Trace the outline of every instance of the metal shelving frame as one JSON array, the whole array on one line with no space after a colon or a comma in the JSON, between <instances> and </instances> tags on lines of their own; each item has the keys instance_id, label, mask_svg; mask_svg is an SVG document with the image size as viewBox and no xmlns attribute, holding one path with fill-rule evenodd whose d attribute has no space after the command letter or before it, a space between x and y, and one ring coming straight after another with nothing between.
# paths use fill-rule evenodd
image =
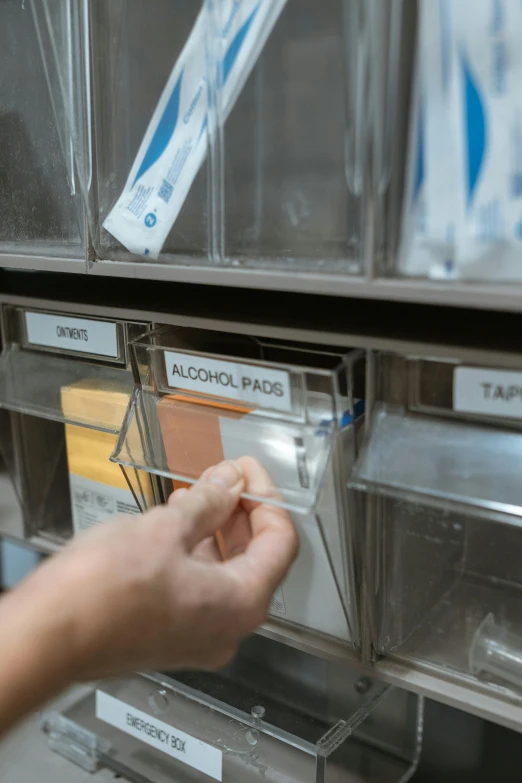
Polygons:
<instances>
[{"instance_id":1,"label":"metal shelving frame","mask_svg":"<svg viewBox=\"0 0 522 783\"><path fill-rule=\"evenodd\" d=\"M404 354L437 357L455 356L469 363L490 363L509 368L522 368L522 345L520 352L473 348L458 344L451 346L386 336L298 328L285 328L280 325L261 324L246 320L239 321L207 317L191 317L168 312L109 306L40 299L12 294L0 294L0 303L41 308L50 308L93 317L120 317L125 319L247 334L265 337L274 337L303 342L397 352ZM417 668L389 658L378 660L369 665L372 676L380 677L387 682L522 732L522 697L505 689L471 680L465 683L448 672L443 678L440 672L425 666ZM288 629L273 623L266 623L260 633L326 659L337 660L342 659L364 670L355 653L331 640L311 637L304 632ZM29 543L42 551L46 551L46 541L40 538ZM17 526L16 520L10 520L8 526L14 539ZM55 551L56 546L50 546L47 551ZM18 529L24 530L20 520Z\"/></svg>"},{"instance_id":2,"label":"metal shelving frame","mask_svg":"<svg viewBox=\"0 0 522 783\"><path fill-rule=\"evenodd\" d=\"M386 278L369 274L362 277L334 274L293 271L287 272L267 268L261 269L244 268L237 266L199 266L181 257L178 264L147 263L136 261L112 261L92 258L92 252L88 252L84 259L76 259L39 256L26 256L0 255L0 268L20 270L73 273L83 275L231 287L297 293L305 293L380 301L387 301L516 312L522 311L522 284L475 283L459 281L441 282L426 279Z\"/></svg>"}]
</instances>

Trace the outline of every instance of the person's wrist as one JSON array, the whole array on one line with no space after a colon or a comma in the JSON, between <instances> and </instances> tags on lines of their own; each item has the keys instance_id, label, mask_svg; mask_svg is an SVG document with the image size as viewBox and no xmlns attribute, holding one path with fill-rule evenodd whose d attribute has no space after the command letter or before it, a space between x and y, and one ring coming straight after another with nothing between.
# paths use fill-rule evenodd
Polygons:
<instances>
[{"instance_id":1,"label":"person's wrist","mask_svg":"<svg viewBox=\"0 0 522 783\"><path fill-rule=\"evenodd\" d=\"M84 663L84 652L78 627L79 598L82 594L84 588L73 568L65 568L59 567L60 556L56 556L56 561L50 560L27 579L9 598L13 603L11 610L16 612L33 648L49 659L49 663L58 688L62 688L76 681Z\"/></svg>"}]
</instances>

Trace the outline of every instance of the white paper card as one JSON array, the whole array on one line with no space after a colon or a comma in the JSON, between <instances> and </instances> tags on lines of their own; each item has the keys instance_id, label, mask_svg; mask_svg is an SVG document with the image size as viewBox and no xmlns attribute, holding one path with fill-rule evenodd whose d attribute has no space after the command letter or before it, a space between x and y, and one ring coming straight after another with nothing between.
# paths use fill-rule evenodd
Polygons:
<instances>
[{"instance_id":1,"label":"white paper card","mask_svg":"<svg viewBox=\"0 0 522 783\"><path fill-rule=\"evenodd\" d=\"M522 372L497 370L495 369L458 367L454 374L454 411L514 419L522 419Z\"/></svg>"},{"instance_id":2,"label":"white paper card","mask_svg":"<svg viewBox=\"0 0 522 783\"><path fill-rule=\"evenodd\" d=\"M172 726L149 715L102 691L97 690L96 695L96 717L101 720L210 777L222 782L222 752L216 748Z\"/></svg>"},{"instance_id":3,"label":"white paper card","mask_svg":"<svg viewBox=\"0 0 522 783\"><path fill-rule=\"evenodd\" d=\"M167 382L170 387L198 392L259 405L266 408L288 412L292 410L290 378L287 372L266 367L249 365L166 351L165 359Z\"/></svg>"},{"instance_id":4,"label":"white paper card","mask_svg":"<svg viewBox=\"0 0 522 783\"><path fill-rule=\"evenodd\" d=\"M139 509L130 489L123 489L89 479L70 473L69 478L74 532L78 533L103 522L113 517L125 514L139 514Z\"/></svg>"},{"instance_id":5,"label":"white paper card","mask_svg":"<svg viewBox=\"0 0 522 783\"><path fill-rule=\"evenodd\" d=\"M37 312L25 312L27 342L33 345L112 358L118 358L117 325L113 322L71 317L62 315Z\"/></svg>"}]
</instances>

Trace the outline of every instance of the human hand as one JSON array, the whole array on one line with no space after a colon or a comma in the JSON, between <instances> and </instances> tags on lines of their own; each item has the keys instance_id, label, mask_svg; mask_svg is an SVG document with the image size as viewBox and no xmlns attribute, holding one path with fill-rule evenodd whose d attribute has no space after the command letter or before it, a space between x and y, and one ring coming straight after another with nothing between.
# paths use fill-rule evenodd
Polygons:
<instances>
[{"instance_id":1,"label":"human hand","mask_svg":"<svg viewBox=\"0 0 522 783\"><path fill-rule=\"evenodd\" d=\"M246 457L234 462L226 462L205 472L194 488L174 492L167 506L155 508L142 515L125 517L106 523L82 535L38 571L29 581L33 590L52 591L62 612L70 612L66 623L73 676L77 680L94 679L138 670L213 667L221 666L233 656L241 639L257 628L265 620L272 595L286 575L298 551L298 536L287 512L277 507L239 499L242 492L268 497L275 492L267 473L254 459ZM221 529L230 559L221 563L213 537Z\"/></svg>"}]
</instances>

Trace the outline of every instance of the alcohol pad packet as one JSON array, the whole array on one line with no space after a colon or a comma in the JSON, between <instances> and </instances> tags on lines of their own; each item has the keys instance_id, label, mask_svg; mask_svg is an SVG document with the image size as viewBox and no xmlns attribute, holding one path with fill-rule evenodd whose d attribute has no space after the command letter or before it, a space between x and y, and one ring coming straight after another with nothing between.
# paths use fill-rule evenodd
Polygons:
<instances>
[{"instance_id":1,"label":"alcohol pad packet","mask_svg":"<svg viewBox=\"0 0 522 783\"><path fill-rule=\"evenodd\" d=\"M206 0L183 50L174 67L147 130L123 192L104 223L104 227L132 253L156 260L206 156L209 130L209 67L216 67L222 123L226 121L274 26L287 0Z\"/></svg>"}]
</instances>

